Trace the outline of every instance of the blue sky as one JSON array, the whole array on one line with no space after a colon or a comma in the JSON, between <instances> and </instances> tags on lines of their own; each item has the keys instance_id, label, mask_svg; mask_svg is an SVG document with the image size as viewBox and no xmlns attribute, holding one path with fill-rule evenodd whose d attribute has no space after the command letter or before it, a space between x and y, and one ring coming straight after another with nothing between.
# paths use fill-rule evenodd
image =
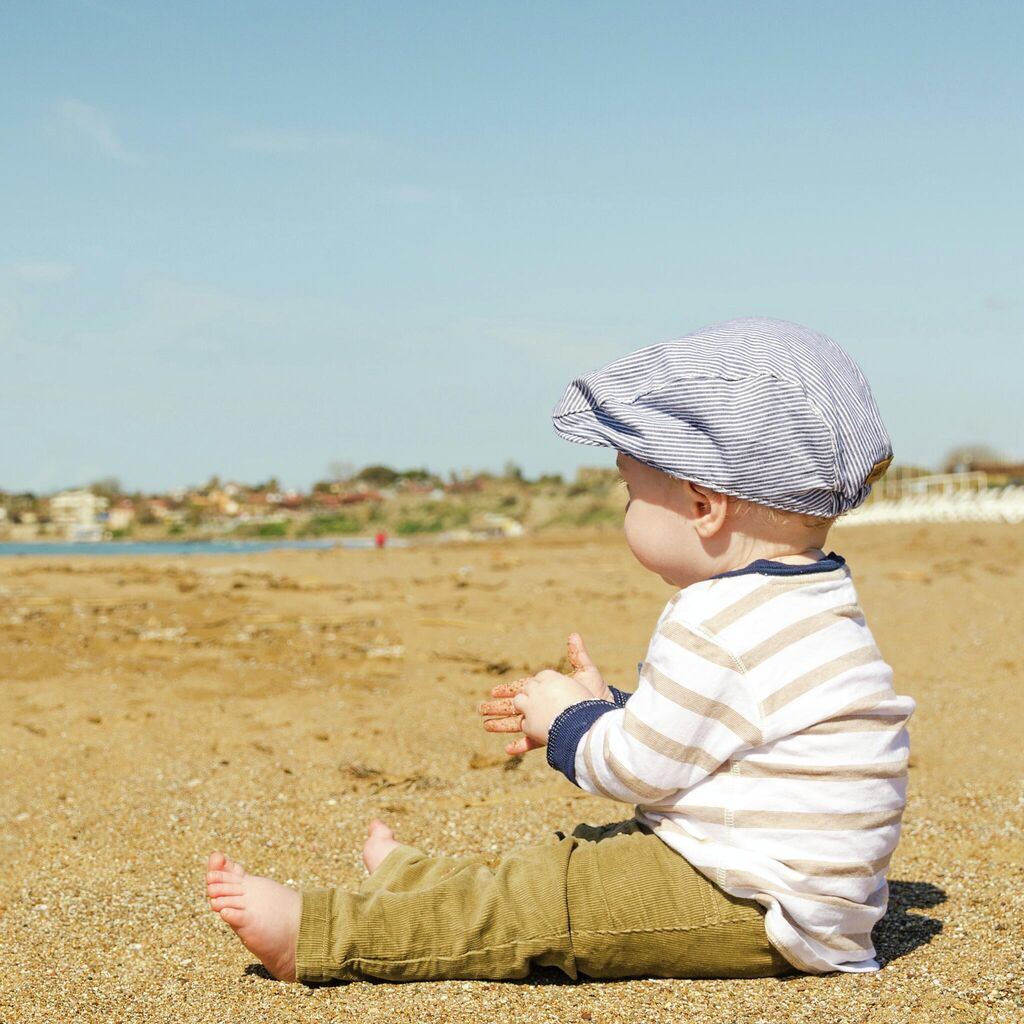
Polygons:
<instances>
[{"instance_id":1,"label":"blue sky","mask_svg":"<svg viewBox=\"0 0 1024 1024\"><path fill-rule=\"evenodd\" d=\"M627 352L732 316L772 314L831 333L869 375L900 460L935 465L955 443L982 442L1024 459L1024 203L1024 74L1019 56L1024 6L1018 3L365 2L219 3L11 0L0 16L0 488L50 490L113 474L132 487L159 489L221 476L308 485L334 461L499 469L510 457L533 473L612 461L610 455L557 440L548 414L569 379Z\"/></svg>"}]
</instances>

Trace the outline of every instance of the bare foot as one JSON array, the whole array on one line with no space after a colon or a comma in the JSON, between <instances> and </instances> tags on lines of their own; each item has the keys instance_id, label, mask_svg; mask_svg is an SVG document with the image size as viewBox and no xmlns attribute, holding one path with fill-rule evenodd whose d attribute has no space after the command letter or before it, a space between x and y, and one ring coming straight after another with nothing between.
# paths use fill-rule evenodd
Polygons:
<instances>
[{"instance_id":1,"label":"bare foot","mask_svg":"<svg viewBox=\"0 0 1024 1024\"><path fill-rule=\"evenodd\" d=\"M247 949L255 955L275 978L287 982L295 981L295 956L301 913L301 897L299 893L268 878L247 874L242 867L219 853L212 853L208 861L207 894L211 907L236 933Z\"/></svg>"},{"instance_id":2,"label":"bare foot","mask_svg":"<svg viewBox=\"0 0 1024 1024\"><path fill-rule=\"evenodd\" d=\"M379 819L373 819L368 825L368 838L364 846L362 855L364 863L369 873L373 874L388 854L400 845L395 839L392 830Z\"/></svg>"}]
</instances>

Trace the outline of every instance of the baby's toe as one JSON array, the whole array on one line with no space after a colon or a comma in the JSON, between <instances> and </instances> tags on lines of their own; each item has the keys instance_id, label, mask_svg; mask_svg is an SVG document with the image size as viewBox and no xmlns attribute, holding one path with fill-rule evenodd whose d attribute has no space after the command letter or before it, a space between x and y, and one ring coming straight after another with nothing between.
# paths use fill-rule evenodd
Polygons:
<instances>
[{"instance_id":1,"label":"baby's toe","mask_svg":"<svg viewBox=\"0 0 1024 1024\"><path fill-rule=\"evenodd\" d=\"M214 897L209 900L212 909L219 912L225 909L233 909L241 911L245 908L244 896L240 894L234 895L223 895Z\"/></svg>"},{"instance_id":2,"label":"baby's toe","mask_svg":"<svg viewBox=\"0 0 1024 1024\"><path fill-rule=\"evenodd\" d=\"M221 896L234 896L241 895L243 891L242 887L236 883L232 882L214 882L207 885L207 895L211 898Z\"/></svg>"},{"instance_id":3,"label":"baby's toe","mask_svg":"<svg viewBox=\"0 0 1024 1024\"><path fill-rule=\"evenodd\" d=\"M244 876L224 870L220 871L209 871L206 877L207 883L222 882L240 882Z\"/></svg>"}]
</instances>

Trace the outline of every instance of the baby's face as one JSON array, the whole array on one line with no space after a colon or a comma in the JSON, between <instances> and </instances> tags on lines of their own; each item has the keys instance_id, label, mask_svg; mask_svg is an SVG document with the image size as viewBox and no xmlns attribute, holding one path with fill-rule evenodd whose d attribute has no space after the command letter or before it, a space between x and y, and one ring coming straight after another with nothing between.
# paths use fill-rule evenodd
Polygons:
<instances>
[{"instance_id":1,"label":"baby's face","mask_svg":"<svg viewBox=\"0 0 1024 1024\"><path fill-rule=\"evenodd\" d=\"M686 483L619 452L615 463L626 485L629 498L625 513L624 526L627 541L633 554L641 564L675 586L684 587L705 577L703 548L687 513L687 487Z\"/></svg>"}]
</instances>

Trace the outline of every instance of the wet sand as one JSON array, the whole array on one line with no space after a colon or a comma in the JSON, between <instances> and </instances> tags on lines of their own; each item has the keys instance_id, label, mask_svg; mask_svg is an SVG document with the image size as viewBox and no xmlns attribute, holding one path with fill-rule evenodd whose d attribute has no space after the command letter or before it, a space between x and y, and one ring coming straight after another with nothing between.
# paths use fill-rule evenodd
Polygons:
<instances>
[{"instance_id":1,"label":"wet sand","mask_svg":"<svg viewBox=\"0 0 1024 1024\"><path fill-rule=\"evenodd\" d=\"M220 847L254 871L302 885L358 885L365 822L378 814L401 838L441 854L489 853L586 821L598 823L629 817L628 808L584 795L548 769L541 753L509 766L499 738L484 733L473 708L496 681L559 664L568 632L579 629L607 679L630 689L653 624L671 590L633 562L619 534L583 535L392 551L293 552L179 559L0 559L0 858L1 1021L424 1021L872 1022L1024 1020L1024 847L1021 830L1021 741L1024 718L1024 527L977 525L837 528L831 545L849 558L872 629L897 674L897 689L919 701L912 729L911 789L902 842L892 863L890 913L875 933L886 967L876 975L745 981L571 982L545 971L519 983L358 984L313 989L271 981L204 902L201 883L207 852Z\"/></svg>"}]
</instances>

